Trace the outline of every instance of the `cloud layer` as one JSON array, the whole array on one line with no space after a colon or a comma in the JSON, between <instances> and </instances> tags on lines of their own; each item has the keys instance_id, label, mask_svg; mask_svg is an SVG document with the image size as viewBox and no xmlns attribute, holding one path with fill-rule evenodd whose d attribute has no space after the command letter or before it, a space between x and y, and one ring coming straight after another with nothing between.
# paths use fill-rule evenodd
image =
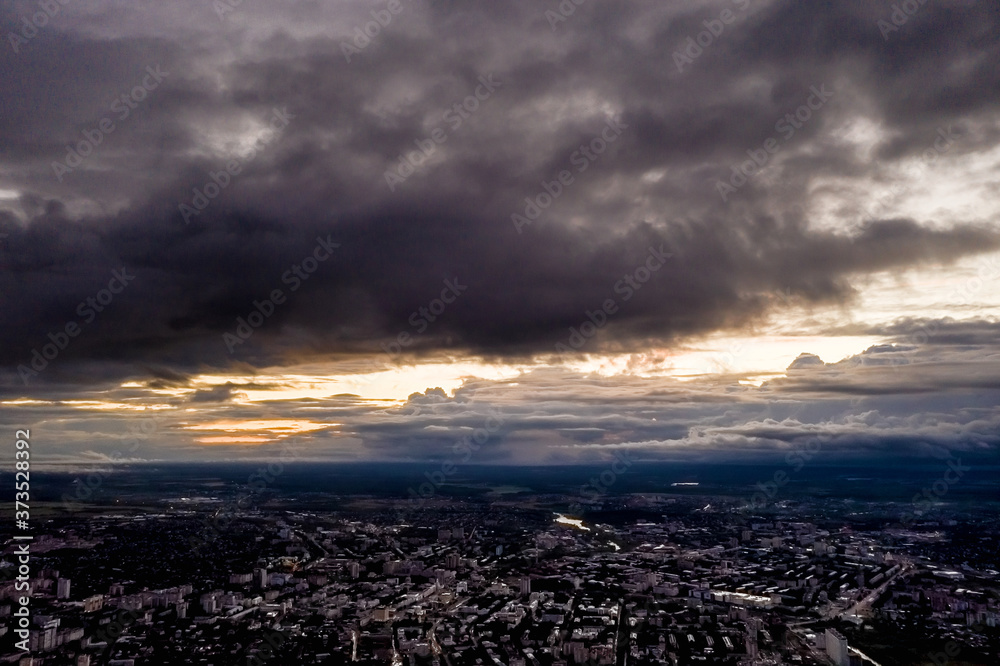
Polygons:
<instances>
[{"instance_id":1,"label":"cloud layer","mask_svg":"<svg viewBox=\"0 0 1000 666\"><path fill-rule=\"evenodd\" d=\"M557 19L558 3L419 0L369 4L302 0L263 5L248 3L220 13L204 2L100 2L68 4L28 36L38 5L20 0L0 8L1 49L0 130L0 396L59 400L130 381L146 390L197 389L190 401L207 411L238 396L243 386L197 385L196 374L242 374L304 364L382 362L384 350L400 350L395 360L465 358L527 364L576 346L591 354L637 354L684 345L711 334L747 335L790 306L854 308L869 276L939 267L1000 249L995 197L1000 83L1000 9L989 3L934 1L895 26L891 3L746 1L584 3ZM915 412L922 391L939 397L998 388L991 362L969 376L970 349L995 350L994 312L978 311L968 323L950 322L908 351L876 349L833 367L803 356L781 379L737 397L722 419L711 388L664 388L629 379L630 408L610 415L591 401L589 380L574 379L564 404L554 397L567 378L550 379L543 367L522 382L549 395L540 414L515 414L495 460L573 457L602 442L660 450L708 437L746 448L756 441L790 442L816 433L862 448L884 436L966 445L996 424L995 414L938 423ZM401 443L429 456L464 418L459 397L422 397L437 420L423 423L424 414L356 422L351 430L372 457L398 458ZM871 373L871 364L885 356L913 356L927 372L902 382ZM818 396L813 420L758 403L773 394ZM652 422L638 415L644 391L689 396ZM888 401L865 416L830 406L854 396ZM870 323L871 334L904 342L910 321ZM888 394L911 401L890 409ZM594 337L572 338L594 322ZM344 397L345 409L369 410Z\"/></svg>"}]
</instances>

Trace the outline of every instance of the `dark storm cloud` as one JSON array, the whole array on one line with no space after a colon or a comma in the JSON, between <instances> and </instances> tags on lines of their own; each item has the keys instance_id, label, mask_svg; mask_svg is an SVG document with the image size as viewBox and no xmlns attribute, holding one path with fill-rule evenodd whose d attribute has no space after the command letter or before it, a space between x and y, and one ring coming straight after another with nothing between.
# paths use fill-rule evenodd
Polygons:
<instances>
[{"instance_id":1,"label":"dark storm cloud","mask_svg":"<svg viewBox=\"0 0 1000 666\"><path fill-rule=\"evenodd\" d=\"M189 400L194 403L207 402L226 402L245 394L241 394L236 386L231 382L227 382L226 384L214 387L207 390L198 390Z\"/></svg>"},{"instance_id":2,"label":"dark storm cloud","mask_svg":"<svg viewBox=\"0 0 1000 666\"><path fill-rule=\"evenodd\" d=\"M954 214L928 219L881 219L848 234L861 219L845 214L841 229L825 230L792 211L814 184L828 177L864 179L881 169L845 146L832 130L862 116L882 126L881 142L873 147L883 166L932 146L939 126L961 129L948 160L996 147L998 9L981 4L932 2L886 41L875 23L883 15L866 2L813 3L755 2L682 72L672 55L732 2L692 3L670 9L655 3L586 4L553 31L539 3L413 3L347 64L342 45L368 17L368 5L297 7L287 13L244 6L221 21L202 3L143 6L150 22L141 28L119 10L55 23L19 51L1 50L0 187L19 194L1 201L3 325L0 346L7 394L26 391L15 371L71 322L82 329L32 382L44 383L96 361L98 376L140 377L152 363L183 373L336 355L371 354L403 332L415 336L407 352L518 356L549 351L610 297L620 308L588 350L627 350L752 323L773 308L776 289L811 302L850 302L855 276L953 260L1000 246L996 229ZM781 189L761 174L724 203L713 185L774 133L775 122L804 103L814 85L836 93L790 141L770 168ZM538 219L518 233L511 220L565 169L575 178ZM384 176L439 127L448 138L393 192ZM232 354L222 339L277 288L287 297ZM73 171L57 178L52 167L108 116L116 126ZM90 322L78 306L101 292L113 271L125 268L137 277ZM673 257L627 302L621 284L661 245ZM610 120L625 126L618 140L580 172L573 160ZM310 257L319 237L341 244L293 293L287 274ZM123 118L111 106L157 66L169 74ZM234 160L238 167L203 211L186 219L181 208ZM489 74L501 85L455 128L445 113L470 98ZM419 313L440 297L448 279L468 288L434 320ZM0 9L0 28L14 31L29 3ZM261 134L276 108L289 119L279 133ZM262 135L267 138L251 158L246 151Z\"/></svg>"},{"instance_id":3,"label":"dark storm cloud","mask_svg":"<svg viewBox=\"0 0 1000 666\"><path fill-rule=\"evenodd\" d=\"M908 318L896 321L889 325L873 327L869 330L874 334L890 337L901 342L917 342L924 343L931 341L941 345L964 346L1000 346L1000 322L991 320L977 319L958 321L951 318L939 319L920 319Z\"/></svg>"}]
</instances>

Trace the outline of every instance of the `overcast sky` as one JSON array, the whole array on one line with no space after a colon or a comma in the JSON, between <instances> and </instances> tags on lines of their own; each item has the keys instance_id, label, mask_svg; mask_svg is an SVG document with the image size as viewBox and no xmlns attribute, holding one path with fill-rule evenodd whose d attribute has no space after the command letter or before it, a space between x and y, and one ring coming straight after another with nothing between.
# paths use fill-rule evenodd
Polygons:
<instances>
[{"instance_id":1,"label":"overcast sky","mask_svg":"<svg viewBox=\"0 0 1000 666\"><path fill-rule=\"evenodd\" d=\"M306 459L447 461L456 439L492 424L470 464L603 461L622 448L648 459L740 460L821 443L827 460L995 454L1000 440L1000 116L1000 9L995 3L954 0L896 4L881 0L552 1L442 0L215 0L66 0L50 18L36 1L15 0L0 7L0 418L7 429L30 428L38 461L221 460L267 457L292 442ZM120 438L142 424L151 434L124 454Z\"/></svg>"}]
</instances>

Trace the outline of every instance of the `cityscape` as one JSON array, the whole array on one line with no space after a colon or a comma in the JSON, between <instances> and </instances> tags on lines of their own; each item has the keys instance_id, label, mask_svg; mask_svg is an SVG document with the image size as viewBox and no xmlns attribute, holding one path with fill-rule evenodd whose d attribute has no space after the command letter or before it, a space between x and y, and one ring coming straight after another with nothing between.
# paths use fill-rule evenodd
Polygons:
<instances>
[{"instance_id":1,"label":"cityscape","mask_svg":"<svg viewBox=\"0 0 1000 666\"><path fill-rule=\"evenodd\" d=\"M1000 2L987 0L3 0L0 12L0 665L33 666L1000 666Z\"/></svg>"},{"instance_id":2,"label":"cityscape","mask_svg":"<svg viewBox=\"0 0 1000 666\"><path fill-rule=\"evenodd\" d=\"M541 492L462 475L421 504L386 490L343 494L303 486L318 472L291 467L237 508L245 490L224 473L218 492L182 497L141 488L141 481L161 482L167 472L135 471L110 479L91 504L53 505L32 547L32 618L27 631L3 629L8 662L24 663L14 645L24 641L37 664L445 664L571 665L576 664L993 664L1000 656L997 549L1000 544L995 471L967 479L980 490L915 516L904 501L814 497L802 487L774 504L755 509L749 496L705 494L699 482L679 482L668 492L605 494L595 498L557 492L557 485L571 482L580 471L558 470ZM3 559L2 615L10 617L16 596L16 542L9 541ZM713 471L686 474L713 482ZM376 469L358 469L372 483ZM290 495L282 480L299 489Z\"/></svg>"}]
</instances>

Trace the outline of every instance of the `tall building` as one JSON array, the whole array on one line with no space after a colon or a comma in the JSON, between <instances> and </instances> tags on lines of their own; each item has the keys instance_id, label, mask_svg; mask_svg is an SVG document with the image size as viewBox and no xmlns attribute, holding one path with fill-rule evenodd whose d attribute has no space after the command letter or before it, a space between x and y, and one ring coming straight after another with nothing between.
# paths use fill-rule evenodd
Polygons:
<instances>
[{"instance_id":1,"label":"tall building","mask_svg":"<svg viewBox=\"0 0 1000 666\"><path fill-rule=\"evenodd\" d=\"M520 579L520 596L529 596L531 593L531 581L530 577L525 576Z\"/></svg>"},{"instance_id":2,"label":"tall building","mask_svg":"<svg viewBox=\"0 0 1000 666\"><path fill-rule=\"evenodd\" d=\"M257 587L262 588L266 588L268 585L268 573L266 568L259 568L254 570L254 581Z\"/></svg>"},{"instance_id":3,"label":"tall building","mask_svg":"<svg viewBox=\"0 0 1000 666\"><path fill-rule=\"evenodd\" d=\"M202 598L202 607L203 611L207 614L215 614L217 611L217 601L215 597L211 595L207 595Z\"/></svg>"},{"instance_id":4,"label":"tall building","mask_svg":"<svg viewBox=\"0 0 1000 666\"><path fill-rule=\"evenodd\" d=\"M826 646L826 652L833 662L838 666L850 666L850 659L848 653L848 645L845 637L834 629L827 629L825 634Z\"/></svg>"},{"instance_id":5,"label":"tall building","mask_svg":"<svg viewBox=\"0 0 1000 666\"><path fill-rule=\"evenodd\" d=\"M70 595L70 579L64 578L59 578L57 581L57 599L69 599Z\"/></svg>"},{"instance_id":6,"label":"tall building","mask_svg":"<svg viewBox=\"0 0 1000 666\"><path fill-rule=\"evenodd\" d=\"M756 659L758 656L758 648L757 639L751 636L747 636L745 640L745 649L749 658L752 659Z\"/></svg>"},{"instance_id":7,"label":"tall building","mask_svg":"<svg viewBox=\"0 0 1000 666\"><path fill-rule=\"evenodd\" d=\"M44 627L39 630L30 632L29 648L31 652L44 651L53 650L56 646L56 636L58 620L51 622L47 622Z\"/></svg>"}]
</instances>

